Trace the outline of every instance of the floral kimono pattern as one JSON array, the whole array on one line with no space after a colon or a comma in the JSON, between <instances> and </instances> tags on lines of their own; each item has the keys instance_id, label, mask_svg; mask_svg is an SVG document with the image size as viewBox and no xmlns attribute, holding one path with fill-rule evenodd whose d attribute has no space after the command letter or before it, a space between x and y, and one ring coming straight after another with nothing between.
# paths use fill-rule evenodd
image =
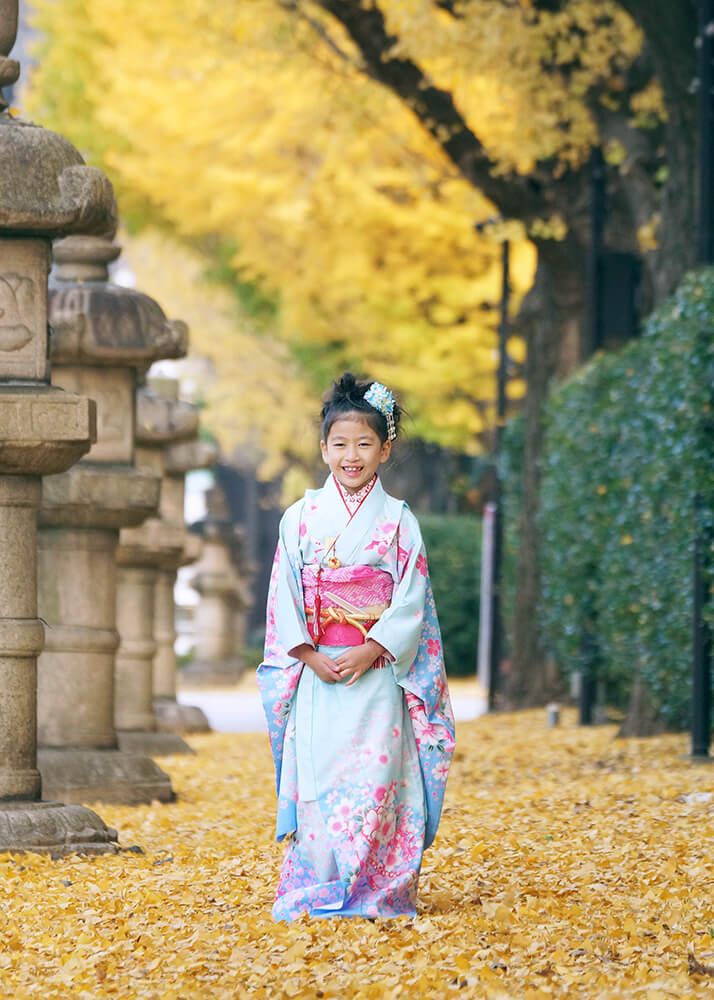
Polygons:
<instances>
[{"instance_id":1,"label":"floral kimono pattern","mask_svg":"<svg viewBox=\"0 0 714 1000\"><path fill-rule=\"evenodd\" d=\"M454 724L445 675L440 634L418 522L405 503L389 496L378 481L351 520L332 475L322 489L309 491L283 515L268 599L265 653L258 675L276 770L278 800L277 839L290 837L273 908L274 919L292 920L304 911L316 916L381 916L414 915L422 851L432 843L438 825L454 742ZM324 598L365 633L389 652L353 685L325 683L288 652L313 640L306 600L313 601L316 573L328 553L337 557L341 568L323 571ZM339 628L322 634L319 649L335 659L345 648ZM370 623L371 610L389 592L377 621Z\"/></svg>"}]
</instances>

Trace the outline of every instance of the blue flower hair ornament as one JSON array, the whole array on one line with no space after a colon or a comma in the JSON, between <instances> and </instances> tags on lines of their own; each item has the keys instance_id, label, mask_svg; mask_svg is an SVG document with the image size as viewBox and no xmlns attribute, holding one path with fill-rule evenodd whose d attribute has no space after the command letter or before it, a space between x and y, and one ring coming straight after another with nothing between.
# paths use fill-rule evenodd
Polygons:
<instances>
[{"instance_id":1,"label":"blue flower hair ornament","mask_svg":"<svg viewBox=\"0 0 714 1000\"><path fill-rule=\"evenodd\" d=\"M375 381L370 385L363 398L368 403L385 417L387 424L388 440L393 441L396 437L396 427L394 418L395 398L392 392L383 384Z\"/></svg>"}]
</instances>

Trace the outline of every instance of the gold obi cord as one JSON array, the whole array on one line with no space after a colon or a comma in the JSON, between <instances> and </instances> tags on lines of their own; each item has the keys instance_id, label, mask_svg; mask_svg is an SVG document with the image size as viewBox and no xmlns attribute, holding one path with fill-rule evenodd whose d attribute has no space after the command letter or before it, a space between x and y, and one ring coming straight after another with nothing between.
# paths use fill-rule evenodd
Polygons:
<instances>
[{"instance_id":1,"label":"gold obi cord","mask_svg":"<svg viewBox=\"0 0 714 1000\"><path fill-rule=\"evenodd\" d=\"M366 639L368 631L379 619L389 605L385 604L375 605L361 609L350 607L345 607L346 602L341 601L339 605L332 605L321 609L320 618L321 634L329 624L351 625L358 629L362 635ZM314 609L306 608L307 620L310 624L314 624ZM333 595L326 592L325 596L333 600L339 600ZM367 623L367 627L362 623Z\"/></svg>"}]
</instances>

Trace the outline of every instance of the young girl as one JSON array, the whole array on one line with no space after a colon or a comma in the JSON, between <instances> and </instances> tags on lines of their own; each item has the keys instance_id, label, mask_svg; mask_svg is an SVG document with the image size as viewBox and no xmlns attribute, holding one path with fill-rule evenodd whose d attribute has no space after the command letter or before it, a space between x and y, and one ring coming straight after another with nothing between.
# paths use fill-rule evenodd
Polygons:
<instances>
[{"instance_id":1,"label":"young girl","mask_svg":"<svg viewBox=\"0 0 714 1000\"><path fill-rule=\"evenodd\" d=\"M258 675L276 768L278 797L277 838L290 837L273 909L275 920L292 920L305 911L316 916L414 916L422 851L431 844L438 824L454 741L453 719L444 670L441 640L418 523L406 505L386 494L376 473L389 456L399 427L400 409L389 389L377 382L358 382L347 372L334 386L322 409L322 458L331 471L322 489L310 490L283 515L268 599L265 654Z\"/></svg>"}]
</instances>

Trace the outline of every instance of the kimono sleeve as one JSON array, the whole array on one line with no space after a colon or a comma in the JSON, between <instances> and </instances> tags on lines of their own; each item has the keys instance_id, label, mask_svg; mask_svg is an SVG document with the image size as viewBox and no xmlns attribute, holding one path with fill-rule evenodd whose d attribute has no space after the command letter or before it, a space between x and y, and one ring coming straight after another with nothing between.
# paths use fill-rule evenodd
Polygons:
<instances>
[{"instance_id":1,"label":"kimono sleeve","mask_svg":"<svg viewBox=\"0 0 714 1000\"><path fill-rule=\"evenodd\" d=\"M405 506L400 519L396 543L399 579L392 596L390 607L383 613L379 621L370 629L368 636L381 644L393 658L393 669L398 680L408 672L416 656L420 641L426 601L427 567L425 551L418 523L414 515Z\"/></svg>"},{"instance_id":2,"label":"kimono sleeve","mask_svg":"<svg viewBox=\"0 0 714 1000\"><path fill-rule=\"evenodd\" d=\"M285 653L304 643L313 645L307 626L305 614L301 575L301 560L299 548L299 537L301 504L297 504L287 510L281 519L268 603L268 634L272 633L273 644Z\"/></svg>"}]
</instances>

